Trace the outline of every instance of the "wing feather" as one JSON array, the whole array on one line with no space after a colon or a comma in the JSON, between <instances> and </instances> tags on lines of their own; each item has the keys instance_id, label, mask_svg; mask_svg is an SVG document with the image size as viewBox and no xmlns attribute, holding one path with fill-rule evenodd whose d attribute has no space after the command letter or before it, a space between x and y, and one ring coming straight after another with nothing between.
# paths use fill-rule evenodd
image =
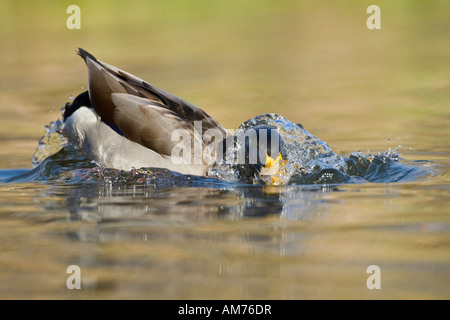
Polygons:
<instances>
[{"instance_id":1,"label":"wing feather","mask_svg":"<svg viewBox=\"0 0 450 320\"><path fill-rule=\"evenodd\" d=\"M193 126L187 121L171 110L167 109L163 104L129 94L113 93L112 100L116 107L114 115L115 123L128 139L145 146L163 155L171 155L174 147L176 146L180 147L179 140L172 141L172 133L176 130L180 129L188 138L182 141L187 147L192 148L194 141L203 146L200 135L195 131Z\"/></svg>"}]
</instances>

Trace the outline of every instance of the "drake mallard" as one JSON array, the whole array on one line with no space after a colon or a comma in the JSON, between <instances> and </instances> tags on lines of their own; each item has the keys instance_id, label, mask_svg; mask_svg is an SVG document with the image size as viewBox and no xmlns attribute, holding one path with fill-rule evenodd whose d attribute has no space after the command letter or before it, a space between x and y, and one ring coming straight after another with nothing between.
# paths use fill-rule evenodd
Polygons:
<instances>
[{"instance_id":1,"label":"drake mallard","mask_svg":"<svg viewBox=\"0 0 450 320\"><path fill-rule=\"evenodd\" d=\"M216 150L224 150L231 136L224 127L203 110L176 96L158 88L143 80L123 70L98 60L88 52L80 48L77 53L84 59L88 70L88 91L81 93L70 103L66 104L63 116L64 121L63 134L73 143L85 151L89 158L101 166L124 170L145 167L161 167L184 174L205 176L215 162L219 154ZM258 171L267 163L271 164L272 158L268 157L251 168ZM272 157L280 159L278 152ZM245 171L241 166L240 171Z\"/></svg>"}]
</instances>

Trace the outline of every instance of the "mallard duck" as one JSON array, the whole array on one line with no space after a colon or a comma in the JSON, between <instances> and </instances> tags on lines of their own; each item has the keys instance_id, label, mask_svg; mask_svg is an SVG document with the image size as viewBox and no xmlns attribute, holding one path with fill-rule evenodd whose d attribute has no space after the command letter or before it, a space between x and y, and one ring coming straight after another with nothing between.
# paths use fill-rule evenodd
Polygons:
<instances>
[{"instance_id":1,"label":"mallard duck","mask_svg":"<svg viewBox=\"0 0 450 320\"><path fill-rule=\"evenodd\" d=\"M85 151L89 158L101 166L125 170L144 167L161 167L184 174L204 176L215 162L231 136L224 127L203 110L176 96L164 91L129 73L96 59L93 55L80 48L77 53L84 59L88 70L88 91L81 93L70 103L66 104L63 116L64 121L63 134L73 143ZM267 161L257 163L251 170L259 170Z\"/></svg>"}]
</instances>

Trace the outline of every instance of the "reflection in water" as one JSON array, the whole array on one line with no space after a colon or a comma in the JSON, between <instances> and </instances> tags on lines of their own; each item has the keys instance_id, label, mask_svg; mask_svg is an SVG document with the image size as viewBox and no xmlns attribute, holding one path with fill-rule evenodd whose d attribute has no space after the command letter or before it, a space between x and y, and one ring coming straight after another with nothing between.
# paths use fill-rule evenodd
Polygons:
<instances>
[{"instance_id":1,"label":"reflection in water","mask_svg":"<svg viewBox=\"0 0 450 320\"><path fill-rule=\"evenodd\" d=\"M71 214L71 220L106 221L127 221L152 219L159 215L175 215L179 218L184 217L189 220L195 217L213 217L229 220L253 217L265 217L273 215L286 217L290 219L307 219L312 212L323 211L326 207L326 202L322 198L322 194L332 190L336 191L338 187L322 186L314 186L270 187L246 185L228 185L219 183L206 186L202 185L195 181L196 177L181 177L175 181L170 182L155 180L149 184L147 182L140 184L101 182L82 184L73 184L65 188L59 185L51 186L60 192L63 190L67 193L65 206L69 207Z\"/></svg>"},{"instance_id":2,"label":"reflection in water","mask_svg":"<svg viewBox=\"0 0 450 320\"><path fill-rule=\"evenodd\" d=\"M445 287L440 284L446 276L447 258L432 259L446 251L445 235L450 225L442 222L446 212L434 211L432 215L421 216L403 212L406 207L415 205L422 211L424 204L416 201L415 189L407 185L367 185L266 187L250 185L232 185L212 180L207 188L193 177L181 176L169 183L165 179L128 183L116 181L96 181L68 184L48 184L34 195L34 202L39 203L47 214L64 212L69 221L47 219L35 224L46 228L45 234L52 239L59 239L52 246L52 252L46 252L49 261L57 261L64 266L77 263L88 276L83 281L84 295L91 293L99 297L110 294L114 296L156 298L205 298L209 296L227 298L252 298L373 297L365 286L367 265L379 264L384 272L384 283L391 288L378 293L380 297L394 297L406 287L417 296L427 296L426 288L434 288L431 294L445 294ZM111 173L96 169L97 173L120 179ZM82 176L92 169L77 171ZM58 227L54 228L55 221L60 221ZM431 256L425 259L424 250Z\"/></svg>"},{"instance_id":3,"label":"reflection in water","mask_svg":"<svg viewBox=\"0 0 450 320\"><path fill-rule=\"evenodd\" d=\"M244 229L221 234L220 227L215 234L213 227L212 234L195 231L196 227L216 221L240 221L245 226L249 218L263 219L261 223L274 216L277 221L289 220L294 221L309 221L321 215L326 217L329 205L326 194L339 191L337 187L323 186L298 186L272 187L248 185L233 185L214 180L207 186L197 177L187 177L181 175L169 182L165 170L155 170L150 182L137 174L133 183L118 182L119 177L106 169L91 169L79 170L73 179L78 179L82 176L106 175L112 180L92 181L88 183L50 184L45 192L40 192L35 201L42 204L45 211L69 211L69 222L88 222L88 227L72 228L66 235L69 241L145 241L149 240L168 242L172 241L173 237L190 239L195 237L194 244L203 235L221 242L234 241L251 246L253 250L261 250L260 245L277 255L296 255L299 249L296 245L284 243L294 241L298 238L304 239L306 235L301 231L287 231L281 228L277 231ZM158 173L162 174L160 178L156 178ZM171 230L177 235L171 235Z\"/></svg>"}]
</instances>

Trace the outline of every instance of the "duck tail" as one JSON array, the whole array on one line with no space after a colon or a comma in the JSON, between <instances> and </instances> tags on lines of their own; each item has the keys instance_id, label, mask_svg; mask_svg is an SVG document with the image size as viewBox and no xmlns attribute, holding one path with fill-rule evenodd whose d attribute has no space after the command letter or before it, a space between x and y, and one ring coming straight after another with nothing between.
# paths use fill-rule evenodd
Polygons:
<instances>
[{"instance_id":1,"label":"duck tail","mask_svg":"<svg viewBox=\"0 0 450 320\"><path fill-rule=\"evenodd\" d=\"M88 58L94 61L97 61L97 59L91 54L85 50L81 48L78 48L77 54L82 57L85 62L86 62L87 57Z\"/></svg>"}]
</instances>

